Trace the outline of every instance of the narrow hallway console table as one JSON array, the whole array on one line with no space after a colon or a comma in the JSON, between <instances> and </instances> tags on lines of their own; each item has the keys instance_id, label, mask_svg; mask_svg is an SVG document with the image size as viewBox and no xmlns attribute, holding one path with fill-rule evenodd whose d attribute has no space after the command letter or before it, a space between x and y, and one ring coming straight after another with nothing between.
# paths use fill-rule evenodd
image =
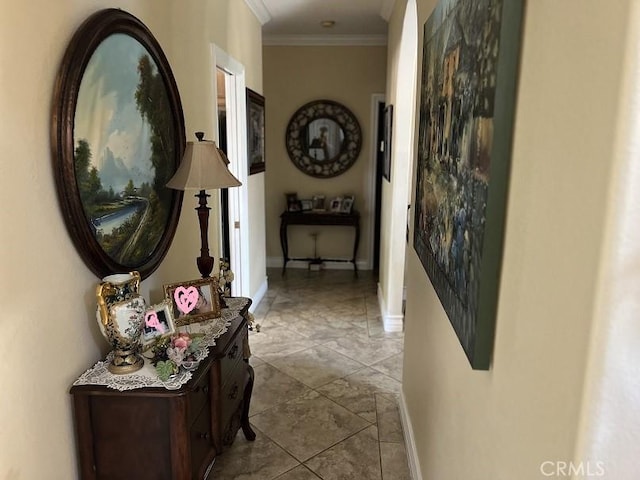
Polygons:
<instances>
[{"instance_id":1,"label":"narrow hallway console table","mask_svg":"<svg viewBox=\"0 0 640 480\"><path fill-rule=\"evenodd\" d=\"M231 444L240 427L248 440L255 440L255 434L250 427L248 416L254 376L252 367L248 363L248 334L247 313L251 300L245 299L247 303L233 316L227 331L217 338L207 357L203 359L190 380L176 390L161 388L142 388L120 391L101 385L74 385L70 392L73 398L80 472L81 479L189 480L209 478L215 457Z\"/></svg>"},{"instance_id":2,"label":"narrow hallway console table","mask_svg":"<svg viewBox=\"0 0 640 480\"><path fill-rule=\"evenodd\" d=\"M348 214L344 213L322 212L292 212L286 211L281 214L280 239L283 255L283 268L282 273L285 273L288 261L294 260L305 261L321 261L350 262L353 264L354 270L357 273L356 259L360 236L360 214L356 210ZM351 260L337 259L307 258L289 258L288 234L287 230L289 225L347 226L354 227L355 233L352 256Z\"/></svg>"}]
</instances>

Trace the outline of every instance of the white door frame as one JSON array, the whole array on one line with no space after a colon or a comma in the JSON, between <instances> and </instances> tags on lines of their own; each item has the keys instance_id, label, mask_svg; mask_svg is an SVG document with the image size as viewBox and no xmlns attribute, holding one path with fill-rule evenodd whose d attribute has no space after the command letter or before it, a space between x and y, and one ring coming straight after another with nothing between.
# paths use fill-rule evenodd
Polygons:
<instances>
[{"instance_id":1,"label":"white door frame","mask_svg":"<svg viewBox=\"0 0 640 480\"><path fill-rule=\"evenodd\" d=\"M236 296L250 297L249 239L247 234L248 220L248 192L246 106L245 73L244 66L216 45L212 45L211 51L212 57L213 99L217 98L216 75L216 66L226 72L225 80L227 118L227 152L230 162L229 169L241 182L243 186L228 189L229 195L229 231L231 252L230 267L235 276L232 294ZM215 125L216 139L218 130L216 113Z\"/></svg>"}]
</instances>

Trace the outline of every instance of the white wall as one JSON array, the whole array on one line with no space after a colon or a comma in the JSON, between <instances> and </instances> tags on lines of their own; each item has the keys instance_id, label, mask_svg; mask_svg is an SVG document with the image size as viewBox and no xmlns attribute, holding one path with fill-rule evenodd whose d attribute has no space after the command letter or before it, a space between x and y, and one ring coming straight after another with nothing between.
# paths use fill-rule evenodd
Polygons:
<instances>
[{"instance_id":1,"label":"white wall","mask_svg":"<svg viewBox=\"0 0 640 480\"><path fill-rule=\"evenodd\" d=\"M539 0L527 2L506 228L506 233L493 361L490 371L472 371L412 245L408 249L407 293L403 395L414 443L410 446L421 479L544 479L540 468L543 461L586 461L576 453L585 378L592 373L587 360L600 283L598 278L600 265L611 261L602 255L608 213L620 208L609 194L617 146L618 108L629 100L622 95L623 70L629 61L626 55L631 1L603 2L595 0ZM418 0L419 31L433 9L435 0ZM608 475L610 479L632 478L629 469L622 476ZM395 10L403 8L404 1L398 1Z\"/></svg>"},{"instance_id":2,"label":"white wall","mask_svg":"<svg viewBox=\"0 0 640 480\"><path fill-rule=\"evenodd\" d=\"M72 245L59 210L52 170L49 137L50 114L54 80L64 51L72 35L84 19L98 9L110 7L122 8L139 17L156 36L170 62L180 90L188 135L197 130L212 131L214 120L209 111L215 104L210 94L209 43L215 41L246 66L248 87L259 90L261 86L260 26L244 3L234 0L209 0L205 2L160 2L149 0L96 0L91 2L68 0L56 2L54 9L47 0L34 0L30 2L4 2L0 22L0 101L2 158L0 165L0 279L0 330L6 340L0 365L2 392L0 396L0 480L29 480L39 478L67 480L77 477L71 401L68 391L74 379L106 352L107 346L95 323L95 287L98 280L85 266ZM199 277L194 261L199 251L199 236L194 206L187 194L175 240L163 266L142 284L142 293L151 301L159 300L164 283ZM258 196L262 186L254 185Z\"/></svg>"}]
</instances>

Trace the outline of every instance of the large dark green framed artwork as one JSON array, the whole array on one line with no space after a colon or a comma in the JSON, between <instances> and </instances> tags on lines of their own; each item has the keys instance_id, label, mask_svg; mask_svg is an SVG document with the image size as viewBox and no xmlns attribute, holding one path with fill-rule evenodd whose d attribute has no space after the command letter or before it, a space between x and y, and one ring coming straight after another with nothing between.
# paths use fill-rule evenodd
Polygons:
<instances>
[{"instance_id":1,"label":"large dark green framed artwork","mask_svg":"<svg viewBox=\"0 0 640 480\"><path fill-rule=\"evenodd\" d=\"M423 48L414 228L414 247L430 279L473 369L488 369L491 363L498 299L516 94L524 0L441 0L425 24Z\"/></svg>"},{"instance_id":2,"label":"large dark green framed artwork","mask_svg":"<svg viewBox=\"0 0 640 480\"><path fill-rule=\"evenodd\" d=\"M128 13L117 9L105 9L97 12L85 20L72 37L61 63L54 90L51 136L53 153L53 167L62 214L74 245L89 268L100 277L111 273L138 270L144 279L155 270L167 252L176 229L183 193L165 186L176 170L185 148L184 122L178 90L168 62L157 40L140 20Z\"/></svg>"}]
</instances>

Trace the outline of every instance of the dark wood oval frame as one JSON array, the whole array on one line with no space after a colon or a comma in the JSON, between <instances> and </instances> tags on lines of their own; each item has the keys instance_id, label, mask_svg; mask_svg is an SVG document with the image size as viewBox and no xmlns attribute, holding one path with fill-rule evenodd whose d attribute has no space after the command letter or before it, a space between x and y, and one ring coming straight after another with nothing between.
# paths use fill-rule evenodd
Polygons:
<instances>
[{"instance_id":1,"label":"dark wood oval frame","mask_svg":"<svg viewBox=\"0 0 640 480\"><path fill-rule=\"evenodd\" d=\"M176 83L167 60L159 44L147 27L133 15L119 9L106 9L97 12L86 19L73 36L65 53L55 83L52 111L51 140L53 167L59 202L65 223L75 247L90 270L100 278L111 273L138 270L143 280L156 270L169 249L177 227L183 196L183 191L173 190L166 228L156 247L141 264L125 266L112 259L102 248L93 234L84 212L76 179L74 159L74 125L79 89L87 65L97 47L108 37L114 34L124 34L138 41L150 54L164 82L173 120L174 146L173 173L178 168L185 146L185 130L182 108Z\"/></svg>"},{"instance_id":2,"label":"dark wood oval frame","mask_svg":"<svg viewBox=\"0 0 640 480\"><path fill-rule=\"evenodd\" d=\"M355 162L360 154L362 143L362 134L360 126L354 114L342 104L331 100L318 100L307 103L297 110L291 118L287 127L285 138L286 148L289 156L294 165L305 174L318 178L330 178L340 175L349 169ZM345 137L340 152L333 158L326 161L318 161L310 157L304 143L306 129L311 122L321 118L328 118L336 122L343 130Z\"/></svg>"}]
</instances>

